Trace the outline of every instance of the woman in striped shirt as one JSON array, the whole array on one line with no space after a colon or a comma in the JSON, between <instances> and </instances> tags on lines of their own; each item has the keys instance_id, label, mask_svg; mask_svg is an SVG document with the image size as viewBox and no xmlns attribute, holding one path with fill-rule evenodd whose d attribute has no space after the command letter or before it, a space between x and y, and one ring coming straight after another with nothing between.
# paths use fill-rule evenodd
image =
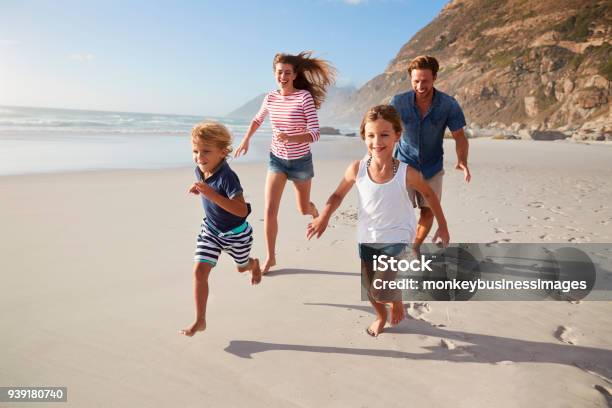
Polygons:
<instances>
[{"instance_id":1,"label":"woman in striped shirt","mask_svg":"<svg viewBox=\"0 0 612 408\"><path fill-rule=\"evenodd\" d=\"M275 247L278 230L278 222L277 217L281 199L287 180L292 180L295 189L298 209L303 214L315 218L319 215L316 207L310 200L311 180L314 174L310 144L317 141L320 137L318 120L316 111L324 100L327 89L335 80L335 69L326 61L311 57L312 52L303 52L297 55L278 54L274 57L273 67L278 89L267 94L258 113L252 121L241 143L236 150L235 157L248 153L250 139L263 122L266 116L269 115L273 133L265 192L265 200L264 231L267 249L267 258L264 264L263 274L276 264Z\"/></svg>"}]
</instances>

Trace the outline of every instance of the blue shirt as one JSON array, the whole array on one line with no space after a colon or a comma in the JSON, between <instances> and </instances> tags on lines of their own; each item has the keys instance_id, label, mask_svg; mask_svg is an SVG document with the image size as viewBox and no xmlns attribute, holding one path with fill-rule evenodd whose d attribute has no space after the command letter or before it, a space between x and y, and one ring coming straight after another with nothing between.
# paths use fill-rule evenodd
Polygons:
<instances>
[{"instance_id":1,"label":"blue shirt","mask_svg":"<svg viewBox=\"0 0 612 408\"><path fill-rule=\"evenodd\" d=\"M227 162L224 160L216 171L209 177L204 179L202 172L197 166L195 169L196 177L198 181L206 183L218 193L224 197L231 199L243 191L238 177L231 169ZM246 217L239 217L225 210L213 202L202 195L202 202L206 218L206 222L215 229L221 232L226 232L241 225L246 221ZM249 203L247 204L248 210L249 214L251 210Z\"/></svg>"},{"instance_id":2,"label":"blue shirt","mask_svg":"<svg viewBox=\"0 0 612 408\"><path fill-rule=\"evenodd\" d=\"M429 179L443 169L443 142L444 132L447 127L453 132L462 129L466 124L463 112L457 101L452 97L440 91L434 89L432 104L422 119L416 103L414 91L398 94L391 99L390 103L398 112L403 123L404 129L394 156L400 160L421 171L425 179Z\"/></svg>"}]
</instances>

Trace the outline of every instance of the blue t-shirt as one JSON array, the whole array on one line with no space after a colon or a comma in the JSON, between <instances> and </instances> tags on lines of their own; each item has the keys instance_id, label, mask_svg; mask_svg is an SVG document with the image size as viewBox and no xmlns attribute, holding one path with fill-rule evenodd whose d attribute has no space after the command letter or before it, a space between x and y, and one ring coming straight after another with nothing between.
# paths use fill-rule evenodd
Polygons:
<instances>
[{"instance_id":1,"label":"blue t-shirt","mask_svg":"<svg viewBox=\"0 0 612 408\"><path fill-rule=\"evenodd\" d=\"M457 101L452 97L440 91L434 89L432 104L422 119L415 101L415 92L411 91L396 95L391 99L390 103L398 112L403 123L404 129L395 154L396 158L421 171L425 179L429 179L443 169L443 141L444 133L447 126L453 132L462 129L466 124L464 114Z\"/></svg>"},{"instance_id":2,"label":"blue t-shirt","mask_svg":"<svg viewBox=\"0 0 612 408\"><path fill-rule=\"evenodd\" d=\"M238 176L231 169L227 162L223 161L215 172L205 180L200 169L196 165L195 172L198 181L206 183L218 193L223 196L231 199L243 191ZM206 217L206 222L215 229L220 232L227 232L245 223L246 217L239 217L225 210L213 202L202 195L202 202ZM250 206L247 202L248 213L252 212Z\"/></svg>"}]
</instances>

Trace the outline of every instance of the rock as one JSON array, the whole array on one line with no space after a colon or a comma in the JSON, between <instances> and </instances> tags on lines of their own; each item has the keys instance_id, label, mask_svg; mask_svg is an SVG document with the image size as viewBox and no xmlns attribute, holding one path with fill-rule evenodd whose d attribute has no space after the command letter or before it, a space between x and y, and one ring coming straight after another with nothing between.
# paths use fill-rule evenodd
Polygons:
<instances>
[{"instance_id":1,"label":"rock","mask_svg":"<svg viewBox=\"0 0 612 408\"><path fill-rule=\"evenodd\" d=\"M532 132L531 131L526 129L521 129L523 130L519 130L518 134L521 139L524 140L533 140L533 139L531 135Z\"/></svg>"},{"instance_id":2,"label":"rock","mask_svg":"<svg viewBox=\"0 0 612 408\"><path fill-rule=\"evenodd\" d=\"M564 94L567 94L571 92L574 88L574 83L571 79L567 78L563 81L563 90Z\"/></svg>"},{"instance_id":3,"label":"rock","mask_svg":"<svg viewBox=\"0 0 612 408\"><path fill-rule=\"evenodd\" d=\"M350 132L352 133L346 133L345 136L354 137L356 136L356 133L354 132Z\"/></svg>"},{"instance_id":4,"label":"rock","mask_svg":"<svg viewBox=\"0 0 612 408\"><path fill-rule=\"evenodd\" d=\"M536 102L536 97L534 96L528 96L524 98L524 105L526 114L530 117L534 117L535 116L539 113L538 110Z\"/></svg>"},{"instance_id":5,"label":"rock","mask_svg":"<svg viewBox=\"0 0 612 408\"><path fill-rule=\"evenodd\" d=\"M335 128L331 127L320 127L320 134L325 135L339 135L341 134L339 130Z\"/></svg>"},{"instance_id":6,"label":"rock","mask_svg":"<svg viewBox=\"0 0 612 408\"><path fill-rule=\"evenodd\" d=\"M533 140L544 141L562 140L567 138L568 136L562 132L552 130L550 131L535 131L531 133L531 137Z\"/></svg>"},{"instance_id":7,"label":"rock","mask_svg":"<svg viewBox=\"0 0 612 408\"><path fill-rule=\"evenodd\" d=\"M598 107L607 103L607 98L605 94L601 89L597 88L588 88L586 89L582 89L576 93L574 101L580 108L585 109L593 109Z\"/></svg>"}]
</instances>

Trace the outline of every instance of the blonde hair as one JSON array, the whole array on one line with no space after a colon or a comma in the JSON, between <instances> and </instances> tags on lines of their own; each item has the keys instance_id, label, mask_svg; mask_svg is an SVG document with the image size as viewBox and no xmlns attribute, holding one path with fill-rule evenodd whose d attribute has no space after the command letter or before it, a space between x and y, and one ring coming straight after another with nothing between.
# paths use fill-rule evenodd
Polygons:
<instances>
[{"instance_id":1,"label":"blonde hair","mask_svg":"<svg viewBox=\"0 0 612 408\"><path fill-rule=\"evenodd\" d=\"M365 140L365 127L367 123L382 119L388 122L392 125L395 132L401 133L403 129L401 118L394 107L390 105L378 105L369 109L365 114L361 122L360 129L360 134L362 139Z\"/></svg>"},{"instance_id":2,"label":"blonde hair","mask_svg":"<svg viewBox=\"0 0 612 408\"><path fill-rule=\"evenodd\" d=\"M193 127L191 134L192 143L203 143L212 144L222 150L226 150L226 155L229 155L232 151L232 142L233 142L231 134L227 128L222 124L217 122L200 122Z\"/></svg>"}]
</instances>

